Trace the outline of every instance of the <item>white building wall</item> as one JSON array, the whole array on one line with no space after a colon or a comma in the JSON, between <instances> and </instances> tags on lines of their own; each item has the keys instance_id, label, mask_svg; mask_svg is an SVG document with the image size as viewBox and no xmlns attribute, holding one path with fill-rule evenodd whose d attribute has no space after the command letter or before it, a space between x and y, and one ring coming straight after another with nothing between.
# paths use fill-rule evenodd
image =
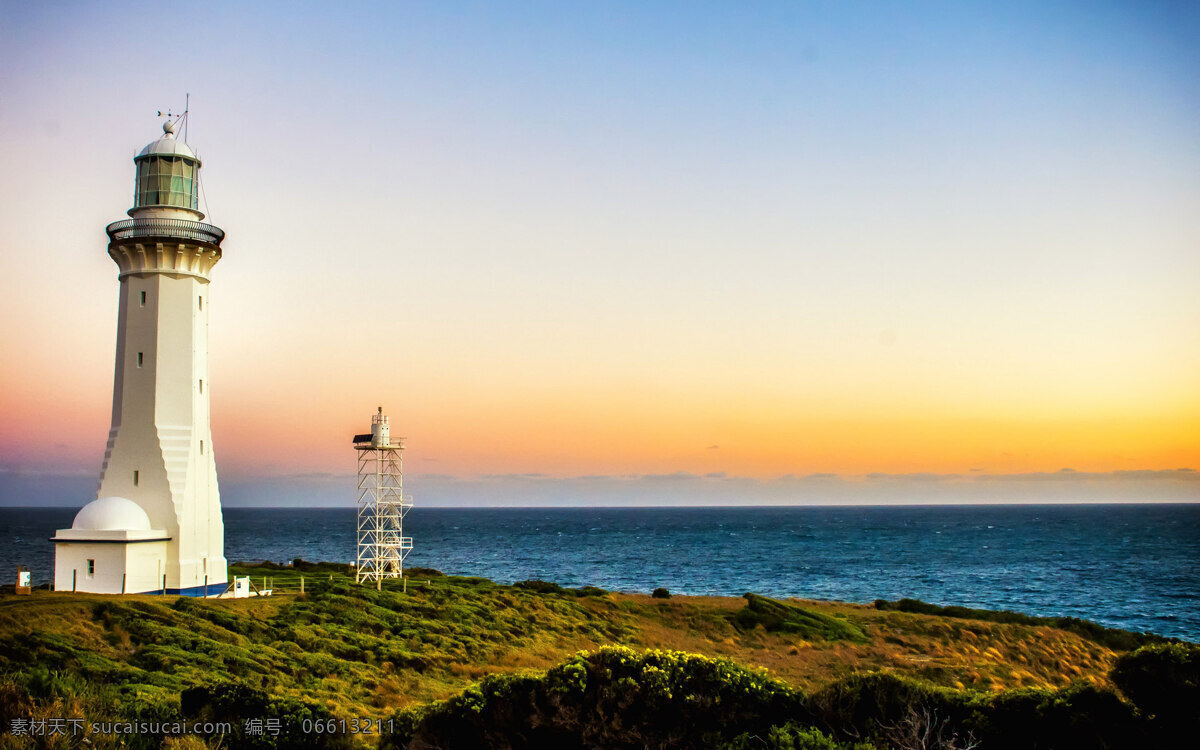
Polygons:
<instances>
[{"instance_id":1,"label":"white building wall","mask_svg":"<svg viewBox=\"0 0 1200 750\"><path fill-rule=\"evenodd\" d=\"M151 542L125 545L126 593L143 593L160 591L162 587L162 573L165 569L169 542Z\"/></svg>"},{"instance_id":2,"label":"white building wall","mask_svg":"<svg viewBox=\"0 0 1200 750\"><path fill-rule=\"evenodd\" d=\"M98 593L121 593L122 576L126 573L125 549L129 545L109 543L82 543L56 544L56 562L55 591L76 591ZM94 574L88 576L88 559L94 560Z\"/></svg>"},{"instance_id":3,"label":"white building wall","mask_svg":"<svg viewBox=\"0 0 1200 750\"><path fill-rule=\"evenodd\" d=\"M56 545L55 590L110 594L121 594L124 575L125 594L143 593L161 590L161 573L165 568L168 542L163 541L125 543L103 542L80 542L60 543ZM88 576L88 559L94 561L93 574Z\"/></svg>"},{"instance_id":4,"label":"white building wall","mask_svg":"<svg viewBox=\"0 0 1200 750\"><path fill-rule=\"evenodd\" d=\"M195 273L170 273L156 268L137 273L122 273L112 427L102 472L98 496L122 496L137 502L146 512L154 528L165 529L170 537L165 565L168 589L183 589L204 585L206 572L209 585L227 581L227 566L223 551L223 527L209 417L210 390L207 352L209 311L207 278ZM159 255L176 249L161 245L154 249Z\"/></svg>"}]
</instances>

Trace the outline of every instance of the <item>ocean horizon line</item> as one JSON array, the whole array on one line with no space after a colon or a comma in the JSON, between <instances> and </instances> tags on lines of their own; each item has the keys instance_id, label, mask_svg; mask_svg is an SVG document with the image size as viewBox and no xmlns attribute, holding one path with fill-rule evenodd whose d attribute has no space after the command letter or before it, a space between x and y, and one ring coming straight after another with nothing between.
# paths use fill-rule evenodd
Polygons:
<instances>
[{"instance_id":1,"label":"ocean horizon line","mask_svg":"<svg viewBox=\"0 0 1200 750\"><path fill-rule=\"evenodd\" d=\"M1035 507L1140 506L1165 506L1200 505L1200 499L1177 500L1049 501L1026 500L959 502L887 502L728 504L628 504L620 505L600 504L533 504L461 505L436 503L413 506L427 509L480 510L565 510L588 509L592 510L707 509L739 510L792 508L859 508L868 507L891 508L972 507L991 507L1006 506ZM355 510L358 504L324 505L259 505L236 504L222 506L222 510ZM45 504L41 505L0 505L2 510L43 510L80 508L83 504Z\"/></svg>"}]
</instances>

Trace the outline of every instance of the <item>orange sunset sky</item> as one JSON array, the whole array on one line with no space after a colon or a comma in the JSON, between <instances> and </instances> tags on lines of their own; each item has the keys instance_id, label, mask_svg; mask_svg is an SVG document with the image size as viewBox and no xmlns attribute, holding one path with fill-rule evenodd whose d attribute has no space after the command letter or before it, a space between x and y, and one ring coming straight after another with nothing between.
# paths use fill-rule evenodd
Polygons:
<instances>
[{"instance_id":1,"label":"orange sunset sky","mask_svg":"<svg viewBox=\"0 0 1200 750\"><path fill-rule=\"evenodd\" d=\"M159 6L57 10L9 3L0 10L0 354L0 505L81 505L92 497L109 426L118 286L103 230L132 204L133 155L160 132L156 112L191 101L188 141L201 154L208 219L228 233L211 291L212 434L227 504L352 504L354 458L349 442L381 404L408 441L407 486L427 504L586 504L868 502L1200 501L1200 271L1200 70L1194 9L1134 4L915 5L908 9L827 5L540 5L516 9L402 4L344 10L217 3L193 22L204 47L177 65L157 65L132 40L140 12L183 13Z\"/></svg>"}]
</instances>

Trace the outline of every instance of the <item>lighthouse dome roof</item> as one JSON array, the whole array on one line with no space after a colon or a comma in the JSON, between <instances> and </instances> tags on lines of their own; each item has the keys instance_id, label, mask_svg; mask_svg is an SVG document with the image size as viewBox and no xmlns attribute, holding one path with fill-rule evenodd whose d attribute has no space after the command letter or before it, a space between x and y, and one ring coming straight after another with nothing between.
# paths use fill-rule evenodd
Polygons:
<instances>
[{"instance_id":1,"label":"lighthouse dome roof","mask_svg":"<svg viewBox=\"0 0 1200 750\"><path fill-rule=\"evenodd\" d=\"M110 496L97 499L84 506L77 514L72 524L72 529L101 530L151 530L151 525L147 514L138 504L127 498Z\"/></svg>"},{"instance_id":2,"label":"lighthouse dome roof","mask_svg":"<svg viewBox=\"0 0 1200 750\"><path fill-rule=\"evenodd\" d=\"M175 128L173 123L166 121L163 126L164 132L160 138L144 147L136 158L142 158L156 155L179 156L199 161L197 156L188 145L175 137Z\"/></svg>"}]
</instances>

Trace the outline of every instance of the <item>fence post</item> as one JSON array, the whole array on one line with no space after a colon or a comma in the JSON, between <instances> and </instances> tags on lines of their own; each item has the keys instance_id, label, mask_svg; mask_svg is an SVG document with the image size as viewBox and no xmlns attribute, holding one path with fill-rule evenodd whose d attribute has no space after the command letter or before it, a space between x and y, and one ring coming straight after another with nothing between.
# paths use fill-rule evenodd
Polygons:
<instances>
[{"instance_id":1,"label":"fence post","mask_svg":"<svg viewBox=\"0 0 1200 750\"><path fill-rule=\"evenodd\" d=\"M204 593L203 598L208 599L208 577L207 573L204 577Z\"/></svg>"},{"instance_id":2,"label":"fence post","mask_svg":"<svg viewBox=\"0 0 1200 750\"><path fill-rule=\"evenodd\" d=\"M72 586L72 593L76 592L77 588L76 584L77 582L77 569L73 569Z\"/></svg>"},{"instance_id":3,"label":"fence post","mask_svg":"<svg viewBox=\"0 0 1200 750\"><path fill-rule=\"evenodd\" d=\"M126 592L126 584L127 574L123 573L122 580L122 588L121 593L124 595Z\"/></svg>"},{"instance_id":4,"label":"fence post","mask_svg":"<svg viewBox=\"0 0 1200 750\"><path fill-rule=\"evenodd\" d=\"M305 590L304 585L304 578L302 575L300 578L300 594L304 594Z\"/></svg>"}]
</instances>

